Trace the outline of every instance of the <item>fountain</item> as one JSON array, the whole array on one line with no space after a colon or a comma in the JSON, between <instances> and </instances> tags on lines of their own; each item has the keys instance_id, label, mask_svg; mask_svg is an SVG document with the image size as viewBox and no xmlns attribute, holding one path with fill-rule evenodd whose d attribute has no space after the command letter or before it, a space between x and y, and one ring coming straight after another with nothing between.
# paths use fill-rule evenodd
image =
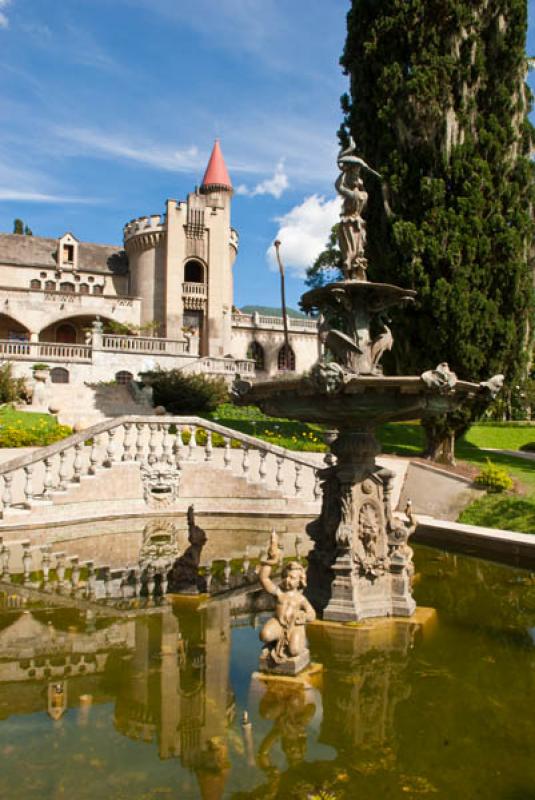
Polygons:
<instances>
[{"instance_id":1,"label":"fountain","mask_svg":"<svg viewBox=\"0 0 535 800\"><path fill-rule=\"evenodd\" d=\"M373 432L376 425L384 422L410 420L450 412L466 404L477 403L480 408L494 397L504 381L501 375L479 384L458 380L445 362L419 376L385 376L380 363L383 353L394 345L387 310L414 300L415 291L368 280L365 212L368 196L361 176L365 171L379 177L356 153L354 141L338 155L339 176L335 186L342 199L339 244L343 261L343 279L305 293L302 298L302 308L324 315L319 334L323 347L323 356L311 371L300 378L272 381L254 385L240 380L234 384L234 399L239 404L256 404L268 415L324 424L336 429L330 437L329 465L321 471L323 501L320 517L307 527L315 546L309 555L307 596L324 621L357 621L371 617L412 615L416 607L412 595L413 555L407 541L417 525L409 506L404 519L395 516L390 505L393 473L375 464L379 448Z\"/></svg>"}]
</instances>

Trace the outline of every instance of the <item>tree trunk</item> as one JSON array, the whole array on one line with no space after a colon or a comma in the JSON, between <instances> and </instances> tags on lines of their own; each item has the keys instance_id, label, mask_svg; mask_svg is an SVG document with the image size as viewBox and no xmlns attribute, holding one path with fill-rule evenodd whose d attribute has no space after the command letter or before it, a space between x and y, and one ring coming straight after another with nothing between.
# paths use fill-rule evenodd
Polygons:
<instances>
[{"instance_id":1,"label":"tree trunk","mask_svg":"<svg viewBox=\"0 0 535 800\"><path fill-rule=\"evenodd\" d=\"M428 460L452 466L456 465L455 456L455 431L450 430L445 428L443 424L432 422L423 422L422 426L425 432L426 442L425 441L423 456Z\"/></svg>"}]
</instances>

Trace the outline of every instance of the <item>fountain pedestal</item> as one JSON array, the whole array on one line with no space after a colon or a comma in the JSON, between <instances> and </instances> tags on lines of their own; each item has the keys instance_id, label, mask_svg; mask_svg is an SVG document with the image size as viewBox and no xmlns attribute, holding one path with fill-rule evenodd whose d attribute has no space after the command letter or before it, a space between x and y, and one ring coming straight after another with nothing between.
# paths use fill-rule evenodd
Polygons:
<instances>
[{"instance_id":1,"label":"fountain pedestal","mask_svg":"<svg viewBox=\"0 0 535 800\"><path fill-rule=\"evenodd\" d=\"M331 450L338 462L321 471L323 503L320 517L308 526L307 531L315 543L309 557L309 566L307 582L309 599L325 620L354 621L377 616L410 616L416 607L410 591L413 572L412 552L406 541L416 526L411 514L405 522L394 518L391 507L392 472L375 464L375 457L379 449L372 430L364 428L356 431L341 431L331 445Z\"/></svg>"}]
</instances>

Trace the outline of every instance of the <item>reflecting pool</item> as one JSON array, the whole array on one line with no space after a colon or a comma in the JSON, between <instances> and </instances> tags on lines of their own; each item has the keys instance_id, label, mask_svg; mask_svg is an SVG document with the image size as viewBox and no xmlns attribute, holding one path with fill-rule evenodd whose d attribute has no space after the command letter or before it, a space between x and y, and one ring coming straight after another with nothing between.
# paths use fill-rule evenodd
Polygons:
<instances>
[{"instance_id":1,"label":"reflecting pool","mask_svg":"<svg viewBox=\"0 0 535 800\"><path fill-rule=\"evenodd\" d=\"M258 630L263 616L247 594L178 600L171 607L136 616L129 613L100 618L79 609L45 607L5 608L0 613L0 797L12 800L106 799L111 800L160 800L164 798L325 798L486 798L512 800L535 799L535 578L526 572L417 546L417 602L436 611L423 626L402 622L364 624L355 628L309 627L312 660L323 665L323 672L306 687L253 679L259 656Z\"/></svg>"}]
</instances>

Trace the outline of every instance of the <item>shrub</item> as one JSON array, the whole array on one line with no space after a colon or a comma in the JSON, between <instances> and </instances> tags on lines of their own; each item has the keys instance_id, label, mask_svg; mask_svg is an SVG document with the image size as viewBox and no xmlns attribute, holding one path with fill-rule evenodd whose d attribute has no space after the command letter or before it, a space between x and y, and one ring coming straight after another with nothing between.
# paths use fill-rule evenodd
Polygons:
<instances>
[{"instance_id":1,"label":"shrub","mask_svg":"<svg viewBox=\"0 0 535 800\"><path fill-rule=\"evenodd\" d=\"M531 442L529 442L522 445L518 448L522 451L529 452L535 452L535 441Z\"/></svg>"},{"instance_id":2,"label":"shrub","mask_svg":"<svg viewBox=\"0 0 535 800\"><path fill-rule=\"evenodd\" d=\"M23 378L17 378L13 376L11 363L8 362L0 366L0 403L15 403L26 397L27 393L27 388Z\"/></svg>"},{"instance_id":3,"label":"shrub","mask_svg":"<svg viewBox=\"0 0 535 800\"><path fill-rule=\"evenodd\" d=\"M209 412L228 400L228 388L224 378L209 378L203 375L189 375L177 369L171 370L156 370L147 374L153 388L155 405L163 405L169 413L179 414Z\"/></svg>"},{"instance_id":4,"label":"shrub","mask_svg":"<svg viewBox=\"0 0 535 800\"><path fill-rule=\"evenodd\" d=\"M474 482L479 486L485 488L490 492L499 492L511 490L513 487L513 482L508 472L504 468L494 464L487 458L487 465L481 469Z\"/></svg>"},{"instance_id":5,"label":"shrub","mask_svg":"<svg viewBox=\"0 0 535 800\"><path fill-rule=\"evenodd\" d=\"M50 370L50 366L48 364L44 363L37 363L32 366L32 371L39 371L46 370L46 371Z\"/></svg>"}]
</instances>

